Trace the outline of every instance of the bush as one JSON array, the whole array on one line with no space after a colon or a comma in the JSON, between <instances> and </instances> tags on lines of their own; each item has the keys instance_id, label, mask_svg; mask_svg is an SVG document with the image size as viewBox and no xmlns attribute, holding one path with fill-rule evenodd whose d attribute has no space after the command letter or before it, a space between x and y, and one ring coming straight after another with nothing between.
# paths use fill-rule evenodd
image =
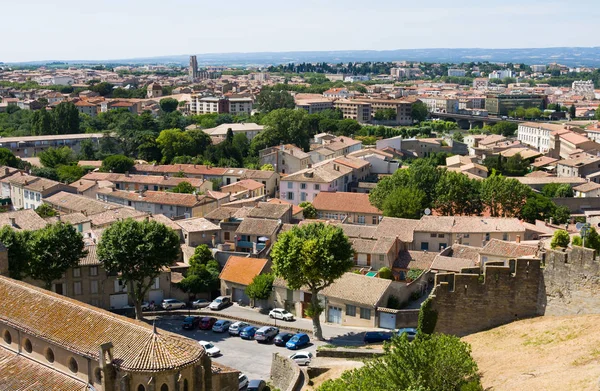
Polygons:
<instances>
[{"instance_id":1,"label":"bush","mask_svg":"<svg viewBox=\"0 0 600 391\"><path fill-rule=\"evenodd\" d=\"M387 267L383 267L378 271L379 277L380 278L385 279L394 280L394 277L392 271Z\"/></svg>"},{"instance_id":2,"label":"bush","mask_svg":"<svg viewBox=\"0 0 600 391\"><path fill-rule=\"evenodd\" d=\"M111 155L104 159L101 166L100 171L104 172L123 173L130 171L135 164L134 160L123 155Z\"/></svg>"},{"instance_id":3,"label":"bush","mask_svg":"<svg viewBox=\"0 0 600 391\"><path fill-rule=\"evenodd\" d=\"M551 241L551 248L554 249L558 247L566 248L568 245L570 241L570 237L567 231L563 230L557 230L554 234Z\"/></svg>"},{"instance_id":4,"label":"bush","mask_svg":"<svg viewBox=\"0 0 600 391\"><path fill-rule=\"evenodd\" d=\"M431 334L434 332L437 321L437 311L433 310L432 306L432 302L431 298L427 298L422 304L420 309L418 321L418 328L419 332L426 334Z\"/></svg>"},{"instance_id":5,"label":"bush","mask_svg":"<svg viewBox=\"0 0 600 391\"><path fill-rule=\"evenodd\" d=\"M402 308L402 304L398 298L394 296L390 296L388 297L387 306L385 307L392 309L400 309Z\"/></svg>"},{"instance_id":6,"label":"bush","mask_svg":"<svg viewBox=\"0 0 600 391\"><path fill-rule=\"evenodd\" d=\"M271 294L273 288L274 276L268 273L266 274L260 274L254 277L251 283L246 287L245 292L248 297L254 300L265 300L269 298Z\"/></svg>"},{"instance_id":7,"label":"bush","mask_svg":"<svg viewBox=\"0 0 600 391\"><path fill-rule=\"evenodd\" d=\"M413 281L420 277L423 272L423 270L421 269L413 268L408 271L406 278L408 280Z\"/></svg>"}]
</instances>

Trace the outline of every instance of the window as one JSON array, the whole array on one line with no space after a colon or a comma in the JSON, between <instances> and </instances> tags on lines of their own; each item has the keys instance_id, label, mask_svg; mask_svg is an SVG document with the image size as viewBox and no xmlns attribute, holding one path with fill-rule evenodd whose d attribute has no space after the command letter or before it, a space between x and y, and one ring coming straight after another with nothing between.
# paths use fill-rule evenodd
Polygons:
<instances>
[{"instance_id":1,"label":"window","mask_svg":"<svg viewBox=\"0 0 600 391\"><path fill-rule=\"evenodd\" d=\"M365 224L365 216L363 215L359 216L358 217L358 224Z\"/></svg>"},{"instance_id":2,"label":"window","mask_svg":"<svg viewBox=\"0 0 600 391\"><path fill-rule=\"evenodd\" d=\"M163 383L160 389L160 391L169 391L169 387L164 383Z\"/></svg>"},{"instance_id":3,"label":"window","mask_svg":"<svg viewBox=\"0 0 600 391\"><path fill-rule=\"evenodd\" d=\"M300 188L302 189L306 189L306 183L301 183Z\"/></svg>"},{"instance_id":4,"label":"window","mask_svg":"<svg viewBox=\"0 0 600 391\"><path fill-rule=\"evenodd\" d=\"M349 316L356 316L356 306L350 305L346 305L346 315Z\"/></svg>"},{"instance_id":5,"label":"window","mask_svg":"<svg viewBox=\"0 0 600 391\"><path fill-rule=\"evenodd\" d=\"M224 231L224 240L230 240L230 232L226 231L225 233Z\"/></svg>"},{"instance_id":6,"label":"window","mask_svg":"<svg viewBox=\"0 0 600 391\"><path fill-rule=\"evenodd\" d=\"M320 184L315 184L314 186L314 190L320 190Z\"/></svg>"},{"instance_id":7,"label":"window","mask_svg":"<svg viewBox=\"0 0 600 391\"><path fill-rule=\"evenodd\" d=\"M3 338L5 343L9 345L12 343L12 337L9 331L7 330L5 330L3 334Z\"/></svg>"},{"instance_id":8,"label":"window","mask_svg":"<svg viewBox=\"0 0 600 391\"><path fill-rule=\"evenodd\" d=\"M137 389L137 391L145 391L145 389L144 385L140 384Z\"/></svg>"},{"instance_id":9,"label":"window","mask_svg":"<svg viewBox=\"0 0 600 391\"><path fill-rule=\"evenodd\" d=\"M360 318L363 319L370 319L371 317L371 310L366 308L360 308Z\"/></svg>"},{"instance_id":10,"label":"window","mask_svg":"<svg viewBox=\"0 0 600 391\"><path fill-rule=\"evenodd\" d=\"M307 193L303 192L301 192L301 199L299 200L303 201L307 201L306 200L307 196L306 198Z\"/></svg>"},{"instance_id":11,"label":"window","mask_svg":"<svg viewBox=\"0 0 600 391\"><path fill-rule=\"evenodd\" d=\"M77 373L78 371L78 365L76 360L72 357L69 358L68 364L69 370L74 373Z\"/></svg>"},{"instance_id":12,"label":"window","mask_svg":"<svg viewBox=\"0 0 600 391\"><path fill-rule=\"evenodd\" d=\"M74 290L74 295L81 295L82 293L82 285L80 281L78 282L74 282L73 286Z\"/></svg>"},{"instance_id":13,"label":"window","mask_svg":"<svg viewBox=\"0 0 600 391\"><path fill-rule=\"evenodd\" d=\"M98 292L98 282L97 280L94 280L90 281L90 293L93 294L97 294Z\"/></svg>"},{"instance_id":14,"label":"window","mask_svg":"<svg viewBox=\"0 0 600 391\"><path fill-rule=\"evenodd\" d=\"M503 233L503 239L504 241L508 241L509 240L509 236L508 233Z\"/></svg>"},{"instance_id":15,"label":"window","mask_svg":"<svg viewBox=\"0 0 600 391\"><path fill-rule=\"evenodd\" d=\"M45 352L45 357L48 362L53 363L55 358L54 359L54 354L52 349L51 348L47 348Z\"/></svg>"},{"instance_id":16,"label":"window","mask_svg":"<svg viewBox=\"0 0 600 391\"><path fill-rule=\"evenodd\" d=\"M25 199L29 198L29 192L30 191L26 190L24 192L24 197Z\"/></svg>"},{"instance_id":17,"label":"window","mask_svg":"<svg viewBox=\"0 0 600 391\"><path fill-rule=\"evenodd\" d=\"M39 202L41 198L40 194L38 193L36 193L36 201L38 201Z\"/></svg>"},{"instance_id":18,"label":"window","mask_svg":"<svg viewBox=\"0 0 600 391\"><path fill-rule=\"evenodd\" d=\"M91 266L89 270L90 272L90 276L97 276L98 274L98 267L96 266L92 266L92 268Z\"/></svg>"},{"instance_id":19,"label":"window","mask_svg":"<svg viewBox=\"0 0 600 391\"><path fill-rule=\"evenodd\" d=\"M490 239L490 235L491 234L487 233L485 235L485 241L489 241Z\"/></svg>"},{"instance_id":20,"label":"window","mask_svg":"<svg viewBox=\"0 0 600 391\"><path fill-rule=\"evenodd\" d=\"M78 278L81 277L81 269L79 268L74 268L73 271L73 276L74 278Z\"/></svg>"},{"instance_id":21,"label":"window","mask_svg":"<svg viewBox=\"0 0 600 391\"><path fill-rule=\"evenodd\" d=\"M429 243L427 242L421 242L421 250L426 251L429 249Z\"/></svg>"},{"instance_id":22,"label":"window","mask_svg":"<svg viewBox=\"0 0 600 391\"><path fill-rule=\"evenodd\" d=\"M465 234L464 233L463 238L469 238L470 236L470 234Z\"/></svg>"},{"instance_id":23,"label":"window","mask_svg":"<svg viewBox=\"0 0 600 391\"><path fill-rule=\"evenodd\" d=\"M293 182L287 182L287 188L289 189L293 189Z\"/></svg>"},{"instance_id":24,"label":"window","mask_svg":"<svg viewBox=\"0 0 600 391\"><path fill-rule=\"evenodd\" d=\"M379 262L383 263L385 260L385 256L384 254L380 254L379 257Z\"/></svg>"},{"instance_id":25,"label":"window","mask_svg":"<svg viewBox=\"0 0 600 391\"><path fill-rule=\"evenodd\" d=\"M445 236L445 234L438 234L438 238L444 238Z\"/></svg>"},{"instance_id":26,"label":"window","mask_svg":"<svg viewBox=\"0 0 600 391\"><path fill-rule=\"evenodd\" d=\"M288 192L287 195L287 199L289 200L293 200L294 198L294 193L292 192Z\"/></svg>"},{"instance_id":27,"label":"window","mask_svg":"<svg viewBox=\"0 0 600 391\"><path fill-rule=\"evenodd\" d=\"M372 216L372 223L373 225L377 225L378 224L378 220L377 216Z\"/></svg>"},{"instance_id":28,"label":"window","mask_svg":"<svg viewBox=\"0 0 600 391\"><path fill-rule=\"evenodd\" d=\"M26 338L23 341L23 346L24 350L28 353L31 353L33 349L32 348L32 344L30 340Z\"/></svg>"},{"instance_id":29,"label":"window","mask_svg":"<svg viewBox=\"0 0 600 391\"><path fill-rule=\"evenodd\" d=\"M154 280L153 284L151 285L150 289L159 289L160 287L159 277L156 277Z\"/></svg>"},{"instance_id":30,"label":"window","mask_svg":"<svg viewBox=\"0 0 600 391\"><path fill-rule=\"evenodd\" d=\"M433 238L437 237L437 234L436 233L432 233L431 232L430 237Z\"/></svg>"}]
</instances>

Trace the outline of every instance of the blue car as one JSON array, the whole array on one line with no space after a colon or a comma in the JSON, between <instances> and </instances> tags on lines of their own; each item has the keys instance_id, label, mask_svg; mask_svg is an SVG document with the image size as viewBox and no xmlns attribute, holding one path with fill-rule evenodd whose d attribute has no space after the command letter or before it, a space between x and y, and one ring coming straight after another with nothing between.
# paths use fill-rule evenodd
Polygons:
<instances>
[{"instance_id":1,"label":"blue car","mask_svg":"<svg viewBox=\"0 0 600 391\"><path fill-rule=\"evenodd\" d=\"M406 334L408 339L408 341L413 341L415 338L417 334L417 329L413 328L402 328L397 331L397 335L400 336L404 334Z\"/></svg>"},{"instance_id":2,"label":"blue car","mask_svg":"<svg viewBox=\"0 0 600 391\"><path fill-rule=\"evenodd\" d=\"M301 348L309 344L310 340L307 334L301 333L295 335L286 343L286 347L289 349L294 350Z\"/></svg>"},{"instance_id":3,"label":"blue car","mask_svg":"<svg viewBox=\"0 0 600 391\"><path fill-rule=\"evenodd\" d=\"M364 343L379 343L390 340L393 336L392 333L386 332L381 332L375 331L373 332L365 332L364 339L363 338Z\"/></svg>"},{"instance_id":4,"label":"blue car","mask_svg":"<svg viewBox=\"0 0 600 391\"><path fill-rule=\"evenodd\" d=\"M255 334L258 329L258 327L254 326L247 326L249 327L245 327L239 334L242 339L251 340L253 339Z\"/></svg>"}]
</instances>

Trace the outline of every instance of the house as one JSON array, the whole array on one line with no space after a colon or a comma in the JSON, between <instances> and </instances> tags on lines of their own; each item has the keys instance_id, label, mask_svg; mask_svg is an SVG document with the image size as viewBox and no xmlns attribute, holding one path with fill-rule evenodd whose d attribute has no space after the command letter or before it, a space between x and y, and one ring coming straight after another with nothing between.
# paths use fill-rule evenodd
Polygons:
<instances>
[{"instance_id":1,"label":"house","mask_svg":"<svg viewBox=\"0 0 600 391\"><path fill-rule=\"evenodd\" d=\"M600 184L593 182L588 182L574 187L573 190L575 193L575 197L600 197Z\"/></svg>"},{"instance_id":2,"label":"house","mask_svg":"<svg viewBox=\"0 0 600 391\"><path fill-rule=\"evenodd\" d=\"M399 244L396 238L386 237L382 237L374 239L350 238L350 239L354 252L354 265L359 268L369 271L372 270L377 271L383 267L387 267L391 269L399 253Z\"/></svg>"},{"instance_id":3,"label":"house","mask_svg":"<svg viewBox=\"0 0 600 391\"><path fill-rule=\"evenodd\" d=\"M520 239L515 242L509 242L493 239L483 247L479 253L479 265L483 268L487 262L502 262L506 265L510 259L531 258L537 258L540 250L538 246L520 243Z\"/></svg>"},{"instance_id":4,"label":"house","mask_svg":"<svg viewBox=\"0 0 600 391\"><path fill-rule=\"evenodd\" d=\"M191 247L196 247L202 244L206 245L210 247L215 247L217 243L220 243L220 233L221 229L218 225L214 224L206 219L198 217L199 218L193 218L175 221L176 224L181 227L184 243Z\"/></svg>"},{"instance_id":5,"label":"house","mask_svg":"<svg viewBox=\"0 0 600 391\"><path fill-rule=\"evenodd\" d=\"M165 391L181 388L190 391L207 391L207 385L219 383L223 389L236 389L238 372L223 367L213 373L211 362L203 348L194 340L161 330L146 323L119 316L62 295L23 282L0 276L0 292L4 304L0 310L0 327L3 331L3 344L0 348L0 383L3 389L10 390L26 389L47 390L84 391L92 389L106 391L111 390L144 391L148 388ZM1 275L7 270L0 270Z\"/></svg>"},{"instance_id":6,"label":"house","mask_svg":"<svg viewBox=\"0 0 600 391\"><path fill-rule=\"evenodd\" d=\"M396 280L401 281L406 281L408 272L415 269L425 271L430 270L433 261L437 254L435 253L425 251L405 250L399 253L397 258L392 267L392 271Z\"/></svg>"},{"instance_id":7,"label":"house","mask_svg":"<svg viewBox=\"0 0 600 391\"><path fill-rule=\"evenodd\" d=\"M370 149L365 149L350 153L348 156L361 159L368 161L370 165L370 170L372 174L385 175L391 175L400 168L401 162L395 159L393 154L372 148Z\"/></svg>"},{"instance_id":8,"label":"house","mask_svg":"<svg viewBox=\"0 0 600 391\"><path fill-rule=\"evenodd\" d=\"M196 178L208 180L215 179L221 180L227 169L227 168L209 166L205 165L187 164L160 165L148 164L135 164L133 170L134 173L143 175L178 176L183 175L187 178Z\"/></svg>"},{"instance_id":9,"label":"house","mask_svg":"<svg viewBox=\"0 0 600 391\"><path fill-rule=\"evenodd\" d=\"M112 209L106 210L99 213L90 214L88 215L93 228L105 228L118 221L130 218L136 219L149 216L147 212L136 210L130 207L120 207Z\"/></svg>"},{"instance_id":10,"label":"house","mask_svg":"<svg viewBox=\"0 0 600 391\"><path fill-rule=\"evenodd\" d=\"M237 229L243 220L253 208L245 207L238 208L222 206L213 210L205 215L204 218L214 224L219 226L221 231L221 240L231 249L235 250L235 238Z\"/></svg>"},{"instance_id":11,"label":"house","mask_svg":"<svg viewBox=\"0 0 600 391\"><path fill-rule=\"evenodd\" d=\"M0 147L10 149L17 157L35 157L41 152L51 147L58 148L56 147L69 146L77 155L80 151L81 141L85 140L89 140L97 147L100 141L105 135L102 133L80 133L78 134L46 135L11 137L2 137L0 140ZM109 135L108 137L113 137Z\"/></svg>"},{"instance_id":12,"label":"house","mask_svg":"<svg viewBox=\"0 0 600 391\"><path fill-rule=\"evenodd\" d=\"M21 172L19 172L0 180L3 184L10 187L10 196L12 203L14 209L35 209L41 205L45 199L59 192L65 192L76 193L76 189L68 185L45 178L38 177Z\"/></svg>"},{"instance_id":13,"label":"house","mask_svg":"<svg viewBox=\"0 0 600 391\"><path fill-rule=\"evenodd\" d=\"M220 191L224 193L229 193L232 200L235 200L247 198L254 198L258 197L265 196L265 185L261 183L251 179L243 179L228 185L226 185L221 187Z\"/></svg>"},{"instance_id":14,"label":"house","mask_svg":"<svg viewBox=\"0 0 600 391\"><path fill-rule=\"evenodd\" d=\"M48 223L42 218L32 209L23 209L25 210L12 211L0 213L0 226L8 226L15 230L25 230L30 231L44 228Z\"/></svg>"},{"instance_id":15,"label":"house","mask_svg":"<svg viewBox=\"0 0 600 391\"><path fill-rule=\"evenodd\" d=\"M232 302L241 302L247 305L250 304L250 299L245 292L246 288L257 275L267 272L270 267L268 259L253 258L237 256L230 256L219 276L221 283L220 291L222 295L232 296Z\"/></svg>"},{"instance_id":16,"label":"house","mask_svg":"<svg viewBox=\"0 0 600 391\"><path fill-rule=\"evenodd\" d=\"M479 268L479 254L482 248L465 245L455 244L443 250L438 254L436 254L431 265L430 271L434 273L449 273L447 272L460 273L465 268Z\"/></svg>"},{"instance_id":17,"label":"house","mask_svg":"<svg viewBox=\"0 0 600 391\"><path fill-rule=\"evenodd\" d=\"M60 221L61 222L72 225L79 233L87 232L87 231L91 230L92 226L91 222L91 218L79 212L72 213L45 218L46 222L50 224L53 224Z\"/></svg>"},{"instance_id":18,"label":"house","mask_svg":"<svg viewBox=\"0 0 600 391\"><path fill-rule=\"evenodd\" d=\"M114 188L115 184L109 181L80 179L70 184L70 185L76 189L77 194L85 196L89 198L96 199L97 190L101 188Z\"/></svg>"},{"instance_id":19,"label":"house","mask_svg":"<svg viewBox=\"0 0 600 391\"><path fill-rule=\"evenodd\" d=\"M447 167L447 171L453 171L461 173L466 175L470 178L480 180L487 178L488 174L488 170L485 166L475 163L470 163L460 166Z\"/></svg>"},{"instance_id":20,"label":"house","mask_svg":"<svg viewBox=\"0 0 600 391\"><path fill-rule=\"evenodd\" d=\"M203 129L203 132L215 137L221 137L225 138L229 129L231 129L234 135L239 134L244 134L250 142L253 138L257 135L264 130L264 126L253 123L225 123L213 128L207 129Z\"/></svg>"},{"instance_id":21,"label":"house","mask_svg":"<svg viewBox=\"0 0 600 391\"><path fill-rule=\"evenodd\" d=\"M308 168L312 163L310 155L294 145L289 144L266 148L258 152L259 154L260 165L271 164L274 168L276 172L283 174L291 174L303 169Z\"/></svg>"},{"instance_id":22,"label":"house","mask_svg":"<svg viewBox=\"0 0 600 391\"><path fill-rule=\"evenodd\" d=\"M324 140L322 146L310 152L312 163L315 163L332 158L341 157L360 150L362 149L362 142L345 136L339 136L327 141Z\"/></svg>"},{"instance_id":23,"label":"house","mask_svg":"<svg viewBox=\"0 0 600 391\"><path fill-rule=\"evenodd\" d=\"M370 203L368 194L340 192L321 192L317 194L312 202L313 207L316 209L318 218L322 219L335 220L346 223L374 225L378 225L384 214Z\"/></svg>"},{"instance_id":24,"label":"house","mask_svg":"<svg viewBox=\"0 0 600 391\"><path fill-rule=\"evenodd\" d=\"M586 178L588 175L600 172L600 157L588 154L578 154L576 157L559 160L556 164L556 173L557 177L579 177Z\"/></svg>"},{"instance_id":25,"label":"house","mask_svg":"<svg viewBox=\"0 0 600 391\"><path fill-rule=\"evenodd\" d=\"M256 207L252 208L247 215L249 218L278 220L282 223L292 223L292 205L288 203L279 203L263 202L259 202Z\"/></svg>"},{"instance_id":26,"label":"house","mask_svg":"<svg viewBox=\"0 0 600 391\"><path fill-rule=\"evenodd\" d=\"M119 206L104 203L84 196L62 191L44 199L44 203L48 204L59 212L68 213L80 212L84 214L95 214L103 212L110 209L117 209Z\"/></svg>"},{"instance_id":27,"label":"house","mask_svg":"<svg viewBox=\"0 0 600 391\"><path fill-rule=\"evenodd\" d=\"M205 214L219 206L219 202L215 199L207 195L163 192L158 191L142 190L138 193L105 188L98 190L97 197L100 201L117 205L133 207L134 209L154 214L163 214L169 218L180 217L188 218L193 217L203 217Z\"/></svg>"},{"instance_id":28,"label":"house","mask_svg":"<svg viewBox=\"0 0 600 391\"><path fill-rule=\"evenodd\" d=\"M243 252L250 252L255 254L270 246L271 244L275 242L277 233L282 224L279 221L271 219L261 219L245 217L241 222L235 232L235 245L236 251Z\"/></svg>"},{"instance_id":29,"label":"house","mask_svg":"<svg viewBox=\"0 0 600 391\"><path fill-rule=\"evenodd\" d=\"M302 220L304 219L303 210L304 209L296 205L294 205L286 201L281 200L277 198L272 198L267 201L268 203L273 204L287 205L291 205L292 209L292 220L298 220L296 221Z\"/></svg>"},{"instance_id":30,"label":"house","mask_svg":"<svg viewBox=\"0 0 600 391\"><path fill-rule=\"evenodd\" d=\"M199 193L205 192L213 189L213 183L202 179L194 178L183 178L166 176L142 175L131 174L128 172L123 174L117 173L91 172L83 176L81 180L100 181L110 182L114 184L114 188L118 190L135 191L143 190L164 191L171 190L183 182L187 182Z\"/></svg>"}]
</instances>

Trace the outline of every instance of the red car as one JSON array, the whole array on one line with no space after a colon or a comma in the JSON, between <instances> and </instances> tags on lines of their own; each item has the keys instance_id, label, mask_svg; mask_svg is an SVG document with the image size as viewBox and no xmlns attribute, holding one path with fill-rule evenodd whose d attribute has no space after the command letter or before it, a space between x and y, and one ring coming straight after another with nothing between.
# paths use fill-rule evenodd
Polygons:
<instances>
[{"instance_id":1,"label":"red car","mask_svg":"<svg viewBox=\"0 0 600 391\"><path fill-rule=\"evenodd\" d=\"M204 330L208 330L212 329L212 327L217 320L217 318L211 317L204 317L200 320L199 329Z\"/></svg>"}]
</instances>

